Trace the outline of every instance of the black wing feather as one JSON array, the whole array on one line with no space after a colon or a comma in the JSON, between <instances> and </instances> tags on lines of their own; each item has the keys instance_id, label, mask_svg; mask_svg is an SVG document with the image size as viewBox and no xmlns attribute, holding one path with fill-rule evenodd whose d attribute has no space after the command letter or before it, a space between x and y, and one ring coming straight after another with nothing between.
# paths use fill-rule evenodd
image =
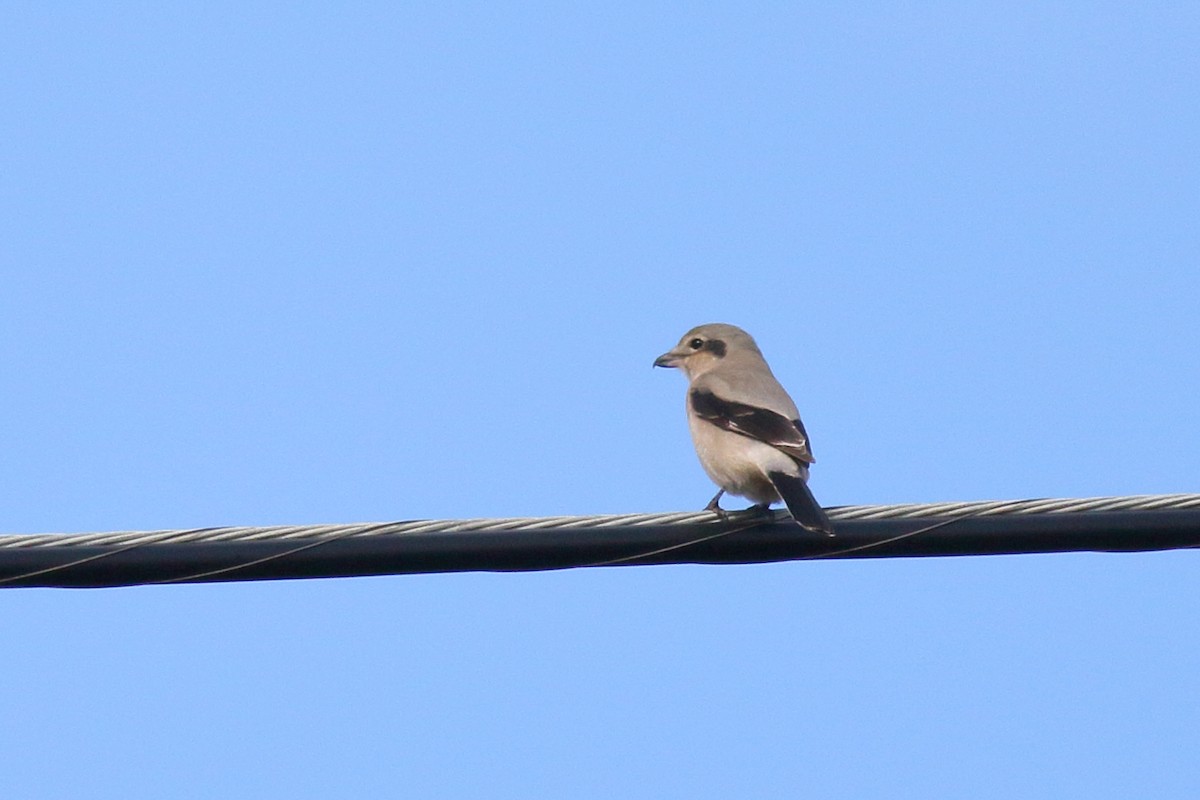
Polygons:
<instances>
[{"instance_id":1,"label":"black wing feather","mask_svg":"<svg viewBox=\"0 0 1200 800\"><path fill-rule=\"evenodd\" d=\"M764 442L780 449L798 461L807 464L814 463L806 432L799 419L789 420L786 416L770 410L735 401L723 399L709 390L695 389L689 392L693 411L699 417L723 429Z\"/></svg>"}]
</instances>

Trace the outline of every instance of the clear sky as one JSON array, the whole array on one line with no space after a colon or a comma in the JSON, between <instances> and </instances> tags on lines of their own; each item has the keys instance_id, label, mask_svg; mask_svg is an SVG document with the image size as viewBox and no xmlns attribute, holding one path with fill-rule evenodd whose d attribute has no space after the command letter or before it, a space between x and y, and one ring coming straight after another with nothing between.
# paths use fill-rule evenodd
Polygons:
<instances>
[{"instance_id":1,"label":"clear sky","mask_svg":"<svg viewBox=\"0 0 1200 800\"><path fill-rule=\"evenodd\" d=\"M8 4L0 16L0 531L18 533L699 509L714 491L695 460L683 419L683 378L650 363L692 325L719 320L749 328L801 408L818 460L811 486L825 505L1198 491L1200 439L1200 9L1194 3L672 4L150 4ZM0 795L7 798L421 797L1195 798L1200 791L1200 596L1194 552L599 569L95 590L0 591Z\"/></svg>"}]
</instances>

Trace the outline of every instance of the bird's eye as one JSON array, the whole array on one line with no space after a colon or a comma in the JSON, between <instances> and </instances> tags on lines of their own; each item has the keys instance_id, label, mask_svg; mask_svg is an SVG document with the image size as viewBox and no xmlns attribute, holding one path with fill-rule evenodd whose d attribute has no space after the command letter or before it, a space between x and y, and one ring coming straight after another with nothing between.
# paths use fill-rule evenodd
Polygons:
<instances>
[{"instance_id":1,"label":"bird's eye","mask_svg":"<svg viewBox=\"0 0 1200 800\"><path fill-rule=\"evenodd\" d=\"M688 346L693 350L697 350L701 349L704 345L704 340L700 338L694 338L688 342Z\"/></svg>"}]
</instances>

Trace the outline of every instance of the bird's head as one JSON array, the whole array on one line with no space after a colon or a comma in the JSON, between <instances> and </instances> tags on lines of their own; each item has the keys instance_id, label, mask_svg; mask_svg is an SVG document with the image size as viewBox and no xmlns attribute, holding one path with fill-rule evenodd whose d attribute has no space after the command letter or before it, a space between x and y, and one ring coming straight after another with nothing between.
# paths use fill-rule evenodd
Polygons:
<instances>
[{"instance_id":1,"label":"bird's head","mask_svg":"<svg viewBox=\"0 0 1200 800\"><path fill-rule=\"evenodd\" d=\"M654 367L680 368L690 380L694 379L715 367L728 357L739 353L750 352L761 357L759 349L751 336L743 330L735 326L721 323L711 323L695 327L687 332L675 347L654 360Z\"/></svg>"}]
</instances>

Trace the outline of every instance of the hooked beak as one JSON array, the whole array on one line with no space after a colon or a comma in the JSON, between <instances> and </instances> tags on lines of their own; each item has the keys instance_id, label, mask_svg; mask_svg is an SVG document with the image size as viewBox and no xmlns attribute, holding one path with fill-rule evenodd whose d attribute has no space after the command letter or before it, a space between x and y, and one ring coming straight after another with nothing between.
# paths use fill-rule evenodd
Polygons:
<instances>
[{"instance_id":1,"label":"hooked beak","mask_svg":"<svg viewBox=\"0 0 1200 800\"><path fill-rule=\"evenodd\" d=\"M653 366L655 367L676 368L681 357L671 351L659 356L654 362Z\"/></svg>"}]
</instances>

